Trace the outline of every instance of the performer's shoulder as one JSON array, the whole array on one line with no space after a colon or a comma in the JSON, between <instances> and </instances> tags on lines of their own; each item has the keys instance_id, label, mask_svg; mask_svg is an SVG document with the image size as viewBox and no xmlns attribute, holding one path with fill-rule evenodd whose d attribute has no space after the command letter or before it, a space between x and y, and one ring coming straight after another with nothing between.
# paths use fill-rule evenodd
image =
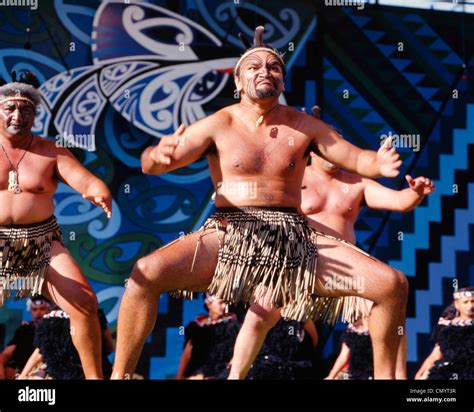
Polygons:
<instances>
[{"instance_id":1,"label":"performer's shoulder","mask_svg":"<svg viewBox=\"0 0 474 412\"><path fill-rule=\"evenodd\" d=\"M292 116L296 116L304 118L304 117L308 116L303 110L299 110L292 106L286 105L281 105L281 107L285 110L287 114L291 114Z\"/></svg>"},{"instance_id":2,"label":"performer's shoulder","mask_svg":"<svg viewBox=\"0 0 474 412\"><path fill-rule=\"evenodd\" d=\"M198 325L198 326L202 326L208 319L208 315L200 315L196 317L192 323L194 323Z\"/></svg>"},{"instance_id":3,"label":"performer's shoulder","mask_svg":"<svg viewBox=\"0 0 474 412\"><path fill-rule=\"evenodd\" d=\"M233 104L235 105L230 105L223 108L215 112L212 116L213 120L218 123L224 124L228 124L227 125L231 123L236 114L236 110L237 104Z\"/></svg>"},{"instance_id":4,"label":"performer's shoulder","mask_svg":"<svg viewBox=\"0 0 474 412\"><path fill-rule=\"evenodd\" d=\"M308 135L313 135L314 132L327 124L323 121L302 111L290 106L283 106L285 110L285 116L288 121L292 124L299 130Z\"/></svg>"},{"instance_id":5,"label":"performer's shoulder","mask_svg":"<svg viewBox=\"0 0 474 412\"><path fill-rule=\"evenodd\" d=\"M285 113L293 118L297 118L298 120L311 121L317 121L321 122L321 120L307 114L304 110L300 110L292 106L286 105L281 105L281 106L285 111Z\"/></svg>"},{"instance_id":6,"label":"performer's shoulder","mask_svg":"<svg viewBox=\"0 0 474 412\"><path fill-rule=\"evenodd\" d=\"M373 179L363 177L357 174L344 169L340 169L339 171L342 179L344 183L353 184L361 184L362 188L365 188L366 186L371 184L376 185L376 184Z\"/></svg>"},{"instance_id":7,"label":"performer's shoulder","mask_svg":"<svg viewBox=\"0 0 474 412\"><path fill-rule=\"evenodd\" d=\"M37 135L33 135L33 141L32 148L36 148L36 150L38 150L43 154L48 155L52 155L57 154L60 147L58 143L57 142Z\"/></svg>"},{"instance_id":8,"label":"performer's shoulder","mask_svg":"<svg viewBox=\"0 0 474 412\"><path fill-rule=\"evenodd\" d=\"M225 110L228 108L224 108L213 113L197 121L193 126L200 129L204 129L208 131L212 131L214 135L220 128L226 128L231 124L232 120L232 116L229 110Z\"/></svg>"}]
</instances>

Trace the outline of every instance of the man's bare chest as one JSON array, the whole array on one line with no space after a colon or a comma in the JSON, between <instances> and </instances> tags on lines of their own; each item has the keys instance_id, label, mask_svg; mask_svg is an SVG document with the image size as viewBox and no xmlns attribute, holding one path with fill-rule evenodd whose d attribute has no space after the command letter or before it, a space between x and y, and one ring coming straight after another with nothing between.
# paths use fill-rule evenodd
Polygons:
<instances>
[{"instance_id":1,"label":"man's bare chest","mask_svg":"<svg viewBox=\"0 0 474 412\"><path fill-rule=\"evenodd\" d=\"M0 156L0 190L7 190L10 187L15 179L23 192L40 193L44 193L55 192L57 185L57 180L55 176L55 167L56 159L39 155L32 153L27 153L17 167L17 162L13 155L11 160L16 169L16 176L14 176L15 171L10 163L5 156Z\"/></svg>"},{"instance_id":2,"label":"man's bare chest","mask_svg":"<svg viewBox=\"0 0 474 412\"><path fill-rule=\"evenodd\" d=\"M342 182L329 182L321 180L316 180L309 183L305 181L302 187L302 208L306 214L327 213L344 217L349 217L360 210L363 193L359 185L353 185Z\"/></svg>"},{"instance_id":3,"label":"man's bare chest","mask_svg":"<svg viewBox=\"0 0 474 412\"><path fill-rule=\"evenodd\" d=\"M270 128L257 129L253 135L244 129L238 132L232 130L225 136L217 140L217 151L223 168L236 172L252 174L267 174L280 175L298 170L305 166L310 141L307 137L288 128L275 126Z\"/></svg>"}]
</instances>

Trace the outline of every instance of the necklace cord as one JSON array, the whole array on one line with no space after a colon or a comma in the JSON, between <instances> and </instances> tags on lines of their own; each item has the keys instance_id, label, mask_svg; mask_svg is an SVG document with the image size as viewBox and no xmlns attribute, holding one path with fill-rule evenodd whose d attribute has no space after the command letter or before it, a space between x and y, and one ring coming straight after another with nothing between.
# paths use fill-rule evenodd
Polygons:
<instances>
[{"instance_id":1,"label":"necklace cord","mask_svg":"<svg viewBox=\"0 0 474 412\"><path fill-rule=\"evenodd\" d=\"M241 105L253 111L259 115L259 117L256 122L256 127L258 127L263 121L265 116L269 114L271 112L277 107L279 106L279 103L278 103L274 106L268 110L262 113L260 113L251 107L241 102L240 103Z\"/></svg>"},{"instance_id":2,"label":"necklace cord","mask_svg":"<svg viewBox=\"0 0 474 412\"><path fill-rule=\"evenodd\" d=\"M9 163L17 177L13 177L14 189L10 189L10 185L7 190L11 190L16 193L20 193L21 192L21 188L19 184L20 180L19 179L19 174L18 169L21 162L25 156L32 143L34 136L32 133L31 136L30 140L16 166L16 168L10 159L3 145L3 144L0 143L0 145Z\"/></svg>"},{"instance_id":3,"label":"necklace cord","mask_svg":"<svg viewBox=\"0 0 474 412\"><path fill-rule=\"evenodd\" d=\"M27 146L24 150L24 152L18 162L16 168L14 165L11 161L3 145L1 143L0 145L8 161L13 169L18 173L18 168L21 162L25 156L27 152L30 147L33 140L33 133Z\"/></svg>"}]
</instances>

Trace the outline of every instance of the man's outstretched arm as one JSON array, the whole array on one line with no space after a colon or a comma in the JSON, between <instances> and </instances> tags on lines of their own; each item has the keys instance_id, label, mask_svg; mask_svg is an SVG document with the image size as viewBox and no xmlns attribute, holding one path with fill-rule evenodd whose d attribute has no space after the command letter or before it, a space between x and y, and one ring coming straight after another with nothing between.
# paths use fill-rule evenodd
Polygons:
<instances>
[{"instance_id":1,"label":"man's outstretched arm","mask_svg":"<svg viewBox=\"0 0 474 412\"><path fill-rule=\"evenodd\" d=\"M435 187L434 183L429 179L421 176L414 179L407 175L406 179L410 187L402 190L393 190L383 186L377 182L371 180L367 180L364 190L364 199L367 207L374 209L385 210L389 210L401 212L409 212L421 203L425 196L430 194L434 191Z\"/></svg>"},{"instance_id":2,"label":"man's outstretched arm","mask_svg":"<svg viewBox=\"0 0 474 412\"><path fill-rule=\"evenodd\" d=\"M377 152L369 150L363 150L345 140L335 129L322 121L308 116L308 122L310 125L310 135L314 136L314 141L322 157L331 162L347 170L358 174L365 177L374 178L383 176L388 177L396 177L399 173L398 169L402 163L394 147L390 149L391 140L387 139Z\"/></svg>"},{"instance_id":3,"label":"man's outstretched arm","mask_svg":"<svg viewBox=\"0 0 474 412\"><path fill-rule=\"evenodd\" d=\"M143 173L156 175L165 173L182 167L192 163L202 157L209 147L213 140L211 131L216 125L216 116L214 115L199 121L185 129L184 125L179 126L173 135L162 136L158 145L150 146L142 153L141 160L142 169Z\"/></svg>"},{"instance_id":4,"label":"man's outstretched arm","mask_svg":"<svg viewBox=\"0 0 474 412\"><path fill-rule=\"evenodd\" d=\"M84 198L101 207L110 219L112 213L112 197L110 191L103 181L95 176L89 171L74 157L70 151L64 148L57 148L57 155L56 172L59 178L79 193L81 193Z\"/></svg>"}]
</instances>

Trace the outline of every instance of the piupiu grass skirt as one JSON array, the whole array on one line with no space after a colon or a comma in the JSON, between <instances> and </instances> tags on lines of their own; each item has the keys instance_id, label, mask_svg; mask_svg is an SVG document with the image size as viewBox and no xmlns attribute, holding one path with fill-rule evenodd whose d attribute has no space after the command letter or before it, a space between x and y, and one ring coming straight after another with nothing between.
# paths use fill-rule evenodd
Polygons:
<instances>
[{"instance_id":1,"label":"piupiu grass skirt","mask_svg":"<svg viewBox=\"0 0 474 412\"><path fill-rule=\"evenodd\" d=\"M3 306L5 300L14 295L15 299L23 298L32 295L40 294L44 280L45 275L50 263L52 241L57 240L63 243L63 239L56 217L52 216L46 220L38 223L17 225L0 226L0 307Z\"/></svg>"},{"instance_id":2,"label":"piupiu grass skirt","mask_svg":"<svg viewBox=\"0 0 474 412\"><path fill-rule=\"evenodd\" d=\"M225 231L224 238L219 244L218 261L214 276L207 292L231 304L238 303L251 304L263 298L265 302L270 302L276 307L282 308L282 317L304 322L310 319L335 323L342 314L342 321L351 322L361 315L361 299L354 297L339 298L318 296L316 270L317 262L316 236L326 236L310 227L306 219L293 208L234 207L232 208L218 208L214 214L209 217L200 230L203 231L212 228ZM192 298L192 292L178 291L172 295L188 298Z\"/></svg>"}]
</instances>

